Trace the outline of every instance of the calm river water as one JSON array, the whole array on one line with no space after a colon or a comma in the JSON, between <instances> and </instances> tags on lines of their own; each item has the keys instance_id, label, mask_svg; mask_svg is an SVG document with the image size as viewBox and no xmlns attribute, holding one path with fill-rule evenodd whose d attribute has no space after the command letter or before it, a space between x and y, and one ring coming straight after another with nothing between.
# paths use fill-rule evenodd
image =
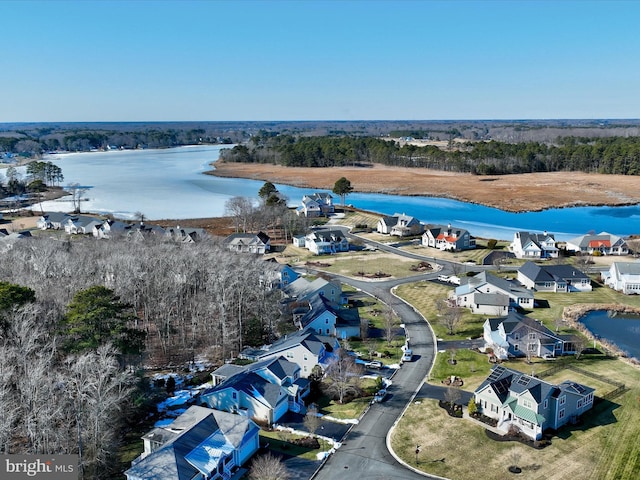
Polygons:
<instances>
[{"instance_id":1,"label":"calm river water","mask_svg":"<svg viewBox=\"0 0 640 480\"><path fill-rule=\"evenodd\" d=\"M244 196L257 199L257 193L264 181L219 178L203 174L218 157L222 146L195 146L161 150L116 151L53 155L46 158L62 168L66 184L75 183L89 187L82 208L86 211L109 213L125 218L133 218L136 212L142 212L148 219L216 217L224 215L225 202L234 196ZM547 231L555 234L557 240L565 240L590 231L607 231L621 236L640 232L640 205L621 207L580 207L523 213L511 213L492 208L447 199L437 198L355 193L347 196L347 202L359 208L384 214L403 213L414 216L427 223L448 223L468 229L475 236L511 240L515 231ZM311 190L281 185L277 185L278 189L289 197L291 205L299 204L301 196ZM68 200L44 203L43 209L54 211L71 211L71 205Z\"/></svg>"}]
</instances>

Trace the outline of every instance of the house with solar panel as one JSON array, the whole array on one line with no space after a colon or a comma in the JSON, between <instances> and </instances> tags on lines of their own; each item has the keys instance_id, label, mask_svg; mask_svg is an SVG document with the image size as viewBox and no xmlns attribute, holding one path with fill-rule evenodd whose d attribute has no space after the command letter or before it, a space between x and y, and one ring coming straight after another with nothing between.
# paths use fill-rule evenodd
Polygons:
<instances>
[{"instance_id":1,"label":"house with solar panel","mask_svg":"<svg viewBox=\"0 0 640 480\"><path fill-rule=\"evenodd\" d=\"M556 385L497 364L488 377L474 392L474 399L480 413L497 421L496 427L505 434L515 428L533 440L539 440L545 430L552 429L556 430L569 423L575 423L578 417L593 407L594 389L571 381L565 381Z\"/></svg>"},{"instance_id":2,"label":"house with solar panel","mask_svg":"<svg viewBox=\"0 0 640 480\"><path fill-rule=\"evenodd\" d=\"M566 250L573 252L591 255L629 255L629 250L628 245L624 239L616 235L610 234L606 232L602 232L598 234L588 234L577 237L566 242Z\"/></svg>"},{"instance_id":3,"label":"house with solar panel","mask_svg":"<svg viewBox=\"0 0 640 480\"><path fill-rule=\"evenodd\" d=\"M259 427L248 418L199 406L192 406L168 425L155 428L143 436L144 452L132 462L132 467L125 472L127 480L154 480L231 479L259 448Z\"/></svg>"}]
</instances>

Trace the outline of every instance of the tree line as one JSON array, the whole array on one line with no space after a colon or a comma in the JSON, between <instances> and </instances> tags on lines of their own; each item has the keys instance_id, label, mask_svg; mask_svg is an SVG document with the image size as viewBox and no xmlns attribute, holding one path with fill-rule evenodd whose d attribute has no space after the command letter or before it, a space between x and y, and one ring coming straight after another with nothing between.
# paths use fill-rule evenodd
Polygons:
<instances>
[{"instance_id":1,"label":"tree line","mask_svg":"<svg viewBox=\"0 0 640 480\"><path fill-rule=\"evenodd\" d=\"M247 143L222 152L222 158L227 161L238 162L269 163L291 166L313 167L356 166L373 163L404 167L426 168L483 175L495 175L538 172L577 171L608 174L640 175L640 137L612 137L600 138L566 137L558 138L554 144L535 142L508 143L495 141L462 143L453 148L443 149L433 145L419 146L408 144L401 145L396 142L372 137L329 136L311 137L287 135L271 136L255 136Z\"/></svg>"},{"instance_id":2,"label":"tree line","mask_svg":"<svg viewBox=\"0 0 640 480\"><path fill-rule=\"evenodd\" d=\"M275 277L275 267L252 256L234 255L214 241L185 245L153 240L138 242L127 239L62 241L35 236L18 243L4 253L0 268L0 451L4 453L73 453L81 455L81 478L113 478L114 457L123 421L143 400L132 372L139 363L174 364L203 357L218 363L235 355L246 345L261 345L275 338L279 321L278 294L268 286Z\"/></svg>"},{"instance_id":3,"label":"tree line","mask_svg":"<svg viewBox=\"0 0 640 480\"><path fill-rule=\"evenodd\" d=\"M203 128L193 128L185 130L169 128L168 129L150 128L145 130L135 131L105 130L75 130L71 131L44 129L17 131L15 136L0 136L0 151L28 157L37 157L44 153L54 151L71 151L75 152L105 149L111 147L126 149L145 148L162 148L200 144L231 144L236 139L226 135L216 135Z\"/></svg>"}]
</instances>

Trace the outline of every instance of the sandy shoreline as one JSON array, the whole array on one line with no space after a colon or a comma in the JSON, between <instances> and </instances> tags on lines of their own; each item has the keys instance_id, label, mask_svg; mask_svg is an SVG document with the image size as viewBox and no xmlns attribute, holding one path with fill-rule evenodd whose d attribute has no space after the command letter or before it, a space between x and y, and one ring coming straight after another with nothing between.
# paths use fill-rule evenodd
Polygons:
<instances>
[{"instance_id":1,"label":"sandy shoreline","mask_svg":"<svg viewBox=\"0 0 640 480\"><path fill-rule=\"evenodd\" d=\"M618 206L640 204L640 178L634 176L591 174L579 172L551 172L496 176L483 176L423 169L415 169L377 165L370 167L341 167L319 168L287 167L265 164L232 163L216 161L214 170L206 173L216 176L246 178L312 189L331 190L336 180L343 176L350 180L355 192L380 193L399 195L443 197L492 207L512 212L538 211L553 208L583 206Z\"/></svg>"}]
</instances>

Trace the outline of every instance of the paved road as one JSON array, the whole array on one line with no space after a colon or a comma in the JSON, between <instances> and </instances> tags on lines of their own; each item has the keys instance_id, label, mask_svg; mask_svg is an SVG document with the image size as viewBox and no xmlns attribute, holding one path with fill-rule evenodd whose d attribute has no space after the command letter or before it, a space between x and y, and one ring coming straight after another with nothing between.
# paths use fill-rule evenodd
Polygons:
<instances>
[{"instance_id":1,"label":"paved road","mask_svg":"<svg viewBox=\"0 0 640 480\"><path fill-rule=\"evenodd\" d=\"M428 323L411 307L391 293L392 289L400 284L422 280L433 280L442 274L460 274L472 269L476 271L487 267L462 265L447 261L400 250L380 243L367 240L365 242L381 250L420 260L427 260L442 267L437 271L400 279L384 281L363 281L337 275L332 275L339 280L379 299L392 308L404 324L414 355L414 361L404 363L393 379L393 384L388 390L390 394L385 401L372 405L359 424L355 425L343 440L343 446L332 455L314 478L320 480L331 480L345 477L371 480L394 479L410 479L439 478L413 471L397 461L389 451L386 443L387 435L394 426L411 400L418 395L422 398L430 396L434 398L444 397L445 389L438 387L424 387L424 381L435 359L437 345L436 340ZM348 228L334 226L342 229L349 238L361 238L348 233Z\"/></svg>"},{"instance_id":2,"label":"paved road","mask_svg":"<svg viewBox=\"0 0 640 480\"><path fill-rule=\"evenodd\" d=\"M374 282L360 281L348 278L335 276L342 281L376 297L392 307L403 323L410 338L414 357L413 362L406 362L393 378L393 384L388 390L390 395L381 403L373 404L360 423L349 432L343 442L343 446L334 453L314 478L331 480L345 476L376 480L381 479L416 479L425 477L401 465L389 452L386 445L386 436L407 405L421 386L435 358L435 340L428 324L409 306L391 294L390 289L401 283L425 278L425 274L408 279Z\"/></svg>"}]
</instances>

